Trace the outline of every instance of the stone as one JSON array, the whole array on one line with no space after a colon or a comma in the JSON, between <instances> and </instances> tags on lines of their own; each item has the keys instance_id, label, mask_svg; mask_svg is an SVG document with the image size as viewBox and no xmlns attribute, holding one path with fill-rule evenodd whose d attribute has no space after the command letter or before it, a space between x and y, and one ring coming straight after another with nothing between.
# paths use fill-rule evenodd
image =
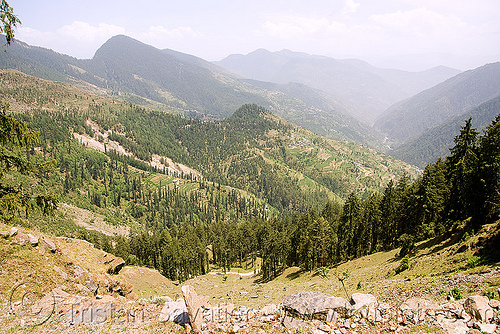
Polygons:
<instances>
[{"instance_id":1,"label":"stone","mask_svg":"<svg viewBox=\"0 0 500 334\"><path fill-rule=\"evenodd\" d=\"M482 333L486 333L491 334L495 332L497 328L497 325L495 324L484 324L477 322L476 321L473 325L473 328L480 331Z\"/></svg>"},{"instance_id":2,"label":"stone","mask_svg":"<svg viewBox=\"0 0 500 334\"><path fill-rule=\"evenodd\" d=\"M18 232L18 228L14 227L12 227L9 232L9 237L11 237L15 236Z\"/></svg>"},{"instance_id":3,"label":"stone","mask_svg":"<svg viewBox=\"0 0 500 334\"><path fill-rule=\"evenodd\" d=\"M69 279L68 278L68 277L67 273L63 271L63 270L58 267L54 265L54 270L65 280Z\"/></svg>"},{"instance_id":4,"label":"stone","mask_svg":"<svg viewBox=\"0 0 500 334\"><path fill-rule=\"evenodd\" d=\"M500 302L499 300L491 299L489 302L489 306L493 308L497 308L497 310L500 306Z\"/></svg>"},{"instance_id":5,"label":"stone","mask_svg":"<svg viewBox=\"0 0 500 334\"><path fill-rule=\"evenodd\" d=\"M79 278L83 273L87 273L89 272L85 269L80 267L81 266L75 265L74 266L74 274L75 278Z\"/></svg>"},{"instance_id":6,"label":"stone","mask_svg":"<svg viewBox=\"0 0 500 334\"><path fill-rule=\"evenodd\" d=\"M467 334L469 330L469 328L466 323L465 321L461 320L454 319L450 319L444 318L446 319L442 319L438 320L438 322L441 327L446 333L451 334Z\"/></svg>"},{"instance_id":7,"label":"stone","mask_svg":"<svg viewBox=\"0 0 500 334\"><path fill-rule=\"evenodd\" d=\"M115 261L112 262L110 268L109 266L108 273L111 274L118 274L125 264L125 261L121 258L116 258Z\"/></svg>"},{"instance_id":8,"label":"stone","mask_svg":"<svg viewBox=\"0 0 500 334\"><path fill-rule=\"evenodd\" d=\"M202 296L198 296L196 292L193 287L189 285L184 285L181 289L187 309L190 321L191 327L195 333L201 333L202 329L203 317L203 312L202 307L208 303L208 297Z\"/></svg>"},{"instance_id":9,"label":"stone","mask_svg":"<svg viewBox=\"0 0 500 334\"><path fill-rule=\"evenodd\" d=\"M183 325L189 323L189 317L186 305L184 299L179 299L176 301L167 301L160 312L159 319L160 322L168 321L172 321L178 324Z\"/></svg>"},{"instance_id":10,"label":"stone","mask_svg":"<svg viewBox=\"0 0 500 334\"><path fill-rule=\"evenodd\" d=\"M285 316L282 322L282 323L287 330L291 332L298 332L306 330L309 327L307 321L297 319L293 317L289 316Z\"/></svg>"},{"instance_id":11,"label":"stone","mask_svg":"<svg viewBox=\"0 0 500 334\"><path fill-rule=\"evenodd\" d=\"M50 250L53 253L55 253L57 249L55 244L50 238L43 236L42 239L42 241L46 248Z\"/></svg>"},{"instance_id":12,"label":"stone","mask_svg":"<svg viewBox=\"0 0 500 334\"><path fill-rule=\"evenodd\" d=\"M33 247L34 247L38 246L39 242L39 238L38 237L31 234L28 234L29 241Z\"/></svg>"},{"instance_id":13,"label":"stone","mask_svg":"<svg viewBox=\"0 0 500 334\"><path fill-rule=\"evenodd\" d=\"M366 306L370 308L374 308L378 306L378 302L375 296L371 294L353 293L351 297L351 301L350 302L354 309L357 310L361 308Z\"/></svg>"},{"instance_id":14,"label":"stone","mask_svg":"<svg viewBox=\"0 0 500 334\"><path fill-rule=\"evenodd\" d=\"M90 292L94 295L96 295L98 291L98 286L94 281L92 278L88 278L90 279L86 282L86 286Z\"/></svg>"},{"instance_id":15,"label":"stone","mask_svg":"<svg viewBox=\"0 0 500 334\"><path fill-rule=\"evenodd\" d=\"M262 314L268 316L266 315L271 315L276 314L278 309L276 305L274 304L268 304L264 306L261 311Z\"/></svg>"},{"instance_id":16,"label":"stone","mask_svg":"<svg viewBox=\"0 0 500 334\"><path fill-rule=\"evenodd\" d=\"M483 324L479 323L479 329L482 333L486 333L491 334L495 333L496 329L497 329L497 325L495 324Z\"/></svg>"},{"instance_id":17,"label":"stone","mask_svg":"<svg viewBox=\"0 0 500 334\"><path fill-rule=\"evenodd\" d=\"M0 236L5 237L3 238L8 238L10 234L9 231L2 231L4 230L0 231Z\"/></svg>"},{"instance_id":18,"label":"stone","mask_svg":"<svg viewBox=\"0 0 500 334\"><path fill-rule=\"evenodd\" d=\"M424 299L422 298L414 297L405 301L400 307L401 310L410 310L414 312L426 312L429 310L435 310L439 309L439 307L435 302Z\"/></svg>"},{"instance_id":19,"label":"stone","mask_svg":"<svg viewBox=\"0 0 500 334\"><path fill-rule=\"evenodd\" d=\"M331 309L336 310L339 314L344 315L351 309L350 303L345 299L341 297L337 297L324 293L316 291L303 291L296 294L285 295L283 298L283 307L286 309L301 315L310 315L320 313L326 313Z\"/></svg>"},{"instance_id":20,"label":"stone","mask_svg":"<svg viewBox=\"0 0 500 334\"><path fill-rule=\"evenodd\" d=\"M489 302L488 298L484 296L480 296L476 295L477 296L471 296L466 299L464 304L464 308L467 313L475 320L482 322L486 322L494 316L494 310L489 306Z\"/></svg>"}]
</instances>

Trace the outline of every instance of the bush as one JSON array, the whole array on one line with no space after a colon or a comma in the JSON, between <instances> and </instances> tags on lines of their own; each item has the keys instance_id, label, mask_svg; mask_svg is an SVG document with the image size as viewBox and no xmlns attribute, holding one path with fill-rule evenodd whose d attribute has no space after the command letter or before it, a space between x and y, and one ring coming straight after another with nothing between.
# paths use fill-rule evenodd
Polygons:
<instances>
[{"instance_id":1,"label":"bush","mask_svg":"<svg viewBox=\"0 0 500 334\"><path fill-rule=\"evenodd\" d=\"M463 298L462 297L460 290L456 286L451 290L451 294L452 296L455 300L459 300Z\"/></svg>"},{"instance_id":2,"label":"bush","mask_svg":"<svg viewBox=\"0 0 500 334\"><path fill-rule=\"evenodd\" d=\"M481 258L477 256L473 256L469 258L468 257L466 265L468 269L469 268L473 268L478 266L479 264L480 266Z\"/></svg>"},{"instance_id":3,"label":"bush","mask_svg":"<svg viewBox=\"0 0 500 334\"><path fill-rule=\"evenodd\" d=\"M398 240L401 246L401 251L400 249L399 257L403 257L409 254L414 251L415 248L415 244L413 236L411 236L405 233L406 234L401 235L399 239Z\"/></svg>"},{"instance_id":4,"label":"bush","mask_svg":"<svg viewBox=\"0 0 500 334\"><path fill-rule=\"evenodd\" d=\"M405 256L401 261L399 265L395 270L396 274L398 274L408 269L409 269L409 257L407 256Z\"/></svg>"}]
</instances>

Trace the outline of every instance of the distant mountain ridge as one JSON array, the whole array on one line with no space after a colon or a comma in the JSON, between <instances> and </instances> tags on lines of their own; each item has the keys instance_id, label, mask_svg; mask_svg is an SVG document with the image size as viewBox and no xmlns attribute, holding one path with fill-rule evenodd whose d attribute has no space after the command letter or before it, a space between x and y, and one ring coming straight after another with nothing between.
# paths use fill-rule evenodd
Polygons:
<instances>
[{"instance_id":1,"label":"distant mountain ridge","mask_svg":"<svg viewBox=\"0 0 500 334\"><path fill-rule=\"evenodd\" d=\"M126 36L120 35L112 38L102 45L92 59L81 60L17 41L9 46L8 50L0 55L0 67L16 69L22 72L42 78L73 83L131 102L149 107L176 112L192 117L227 118L242 104L253 103L265 106L279 115L296 123L316 131L321 128L321 134L337 140L355 141L373 147L378 147L380 140L375 131L351 117L349 109L342 104L321 101L314 107L301 100L301 96L310 95L310 87L301 86L287 92L265 89L262 85L241 80L239 76L197 57L170 50L160 50ZM316 95L315 99L325 99L320 95ZM323 105L324 109L319 109L317 105Z\"/></svg>"},{"instance_id":2,"label":"distant mountain ridge","mask_svg":"<svg viewBox=\"0 0 500 334\"><path fill-rule=\"evenodd\" d=\"M485 65L476 69L464 72L414 96L393 106L384 112L377 120L374 126L388 137L394 147L408 140L413 140L426 131L451 119L462 114L468 110L496 97L500 94L500 62Z\"/></svg>"},{"instance_id":3,"label":"distant mountain ridge","mask_svg":"<svg viewBox=\"0 0 500 334\"><path fill-rule=\"evenodd\" d=\"M372 123L380 113L393 104L447 79L459 73L460 71L443 67L415 73L398 70L380 69L360 60L338 60L323 56L317 56L285 50L277 52L271 52L264 49L260 49L246 55L231 55L216 64L238 74L251 79L282 84L293 82L301 83L329 94L333 98L346 105L350 105L357 118L368 123Z\"/></svg>"}]
</instances>

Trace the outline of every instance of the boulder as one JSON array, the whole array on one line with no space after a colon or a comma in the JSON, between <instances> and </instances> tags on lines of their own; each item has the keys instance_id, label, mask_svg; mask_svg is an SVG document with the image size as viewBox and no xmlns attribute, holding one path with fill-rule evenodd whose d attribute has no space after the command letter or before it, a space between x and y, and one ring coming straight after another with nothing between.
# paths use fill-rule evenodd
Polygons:
<instances>
[{"instance_id":1,"label":"boulder","mask_svg":"<svg viewBox=\"0 0 500 334\"><path fill-rule=\"evenodd\" d=\"M193 287L189 285L184 285L181 289L187 309L192 329L195 333L201 333L202 329L203 317L203 311L202 307L208 305L208 297L202 296L198 296Z\"/></svg>"},{"instance_id":2,"label":"boulder","mask_svg":"<svg viewBox=\"0 0 500 334\"><path fill-rule=\"evenodd\" d=\"M172 321L178 324L183 325L189 322L189 317L186 305L184 299L179 299L176 301L167 301L160 312L159 319L160 322L168 321Z\"/></svg>"},{"instance_id":3,"label":"boulder","mask_svg":"<svg viewBox=\"0 0 500 334\"><path fill-rule=\"evenodd\" d=\"M278 309L276 305L274 304L267 304L261 309L261 313L264 315L273 315L277 313Z\"/></svg>"},{"instance_id":4,"label":"boulder","mask_svg":"<svg viewBox=\"0 0 500 334\"><path fill-rule=\"evenodd\" d=\"M451 334L465 334L469 333L469 328L466 323L465 321L461 320L443 318L445 319L438 319L438 322L445 332Z\"/></svg>"},{"instance_id":5,"label":"boulder","mask_svg":"<svg viewBox=\"0 0 500 334\"><path fill-rule=\"evenodd\" d=\"M410 310L414 312L426 312L430 310L435 310L439 309L439 307L435 302L421 298L415 297L414 297L405 301L400 307L401 310Z\"/></svg>"},{"instance_id":6,"label":"boulder","mask_svg":"<svg viewBox=\"0 0 500 334\"><path fill-rule=\"evenodd\" d=\"M14 227L12 227L9 232L9 236L11 237L15 236L18 232L18 228Z\"/></svg>"},{"instance_id":7,"label":"boulder","mask_svg":"<svg viewBox=\"0 0 500 334\"><path fill-rule=\"evenodd\" d=\"M301 315L310 315L320 313L327 314L329 309L335 310L340 314L345 315L351 307L350 303L345 299L341 297L337 297L324 293L316 291L303 291L296 294L285 295L283 298L283 306L285 309Z\"/></svg>"},{"instance_id":8,"label":"boulder","mask_svg":"<svg viewBox=\"0 0 500 334\"><path fill-rule=\"evenodd\" d=\"M108 273L111 274L118 274L125 264L125 261L121 258L116 258L108 269Z\"/></svg>"},{"instance_id":9,"label":"boulder","mask_svg":"<svg viewBox=\"0 0 500 334\"><path fill-rule=\"evenodd\" d=\"M375 296L371 294L353 293L351 297L351 301L350 302L354 309L357 310L363 307L376 308L378 304L378 302Z\"/></svg>"},{"instance_id":10,"label":"boulder","mask_svg":"<svg viewBox=\"0 0 500 334\"><path fill-rule=\"evenodd\" d=\"M42 239L42 241L46 248L50 250L53 253L55 253L57 249L55 244L50 238L43 236Z\"/></svg>"},{"instance_id":11,"label":"boulder","mask_svg":"<svg viewBox=\"0 0 500 334\"><path fill-rule=\"evenodd\" d=\"M39 238L38 237L31 234L28 234L29 241L33 247L34 247L38 246L39 242Z\"/></svg>"},{"instance_id":12,"label":"boulder","mask_svg":"<svg viewBox=\"0 0 500 334\"><path fill-rule=\"evenodd\" d=\"M489 302L488 298L484 296L480 296L476 295L477 296L471 296L466 299L464 304L464 308L467 313L474 319L481 322L485 322L494 317L494 313L493 309L489 306Z\"/></svg>"},{"instance_id":13,"label":"boulder","mask_svg":"<svg viewBox=\"0 0 500 334\"><path fill-rule=\"evenodd\" d=\"M496 332L497 326L496 324L490 324L474 323L473 327L476 329L477 329L482 333L492 334Z\"/></svg>"},{"instance_id":14,"label":"boulder","mask_svg":"<svg viewBox=\"0 0 500 334\"><path fill-rule=\"evenodd\" d=\"M30 239L29 235L19 232L18 233L16 237L13 242L14 243L19 245L22 246L26 245L29 241L30 243Z\"/></svg>"},{"instance_id":15,"label":"boulder","mask_svg":"<svg viewBox=\"0 0 500 334\"><path fill-rule=\"evenodd\" d=\"M4 230L0 231L0 236L5 237L3 238L8 238L10 234L9 231L2 231Z\"/></svg>"},{"instance_id":16,"label":"boulder","mask_svg":"<svg viewBox=\"0 0 500 334\"><path fill-rule=\"evenodd\" d=\"M489 302L489 306L493 308L498 308L496 309L500 308L500 301L495 299L491 299Z\"/></svg>"},{"instance_id":17,"label":"boulder","mask_svg":"<svg viewBox=\"0 0 500 334\"><path fill-rule=\"evenodd\" d=\"M98 286L94 281L92 278L88 278L90 279L86 282L86 286L90 292L94 295L96 295L98 291Z\"/></svg>"}]
</instances>

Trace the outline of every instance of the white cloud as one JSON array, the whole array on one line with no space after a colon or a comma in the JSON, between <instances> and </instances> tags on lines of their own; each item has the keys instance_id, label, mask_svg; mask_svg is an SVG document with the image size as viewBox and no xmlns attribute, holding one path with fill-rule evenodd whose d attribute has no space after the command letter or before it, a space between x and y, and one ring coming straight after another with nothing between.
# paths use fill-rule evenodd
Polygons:
<instances>
[{"instance_id":1,"label":"white cloud","mask_svg":"<svg viewBox=\"0 0 500 334\"><path fill-rule=\"evenodd\" d=\"M269 19L263 24L264 31L271 36L283 39L297 39L310 38L313 36L322 35L326 33L332 33L340 31L343 31L348 28L343 24L335 21L330 22L327 18L321 17L310 17L298 15L280 15Z\"/></svg>"},{"instance_id":2,"label":"white cloud","mask_svg":"<svg viewBox=\"0 0 500 334\"><path fill-rule=\"evenodd\" d=\"M342 10L342 15L345 16L351 13L355 13L359 7L360 5L360 3L358 3L353 0L345 0L344 5L343 12Z\"/></svg>"},{"instance_id":3,"label":"white cloud","mask_svg":"<svg viewBox=\"0 0 500 334\"><path fill-rule=\"evenodd\" d=\"M424 7L425 8L418 8L407 11L399 11L391 13L375 15L371 15L371 19L382 27L389 29L398 34L403 34L409 37L432 37L436 34L449 36L458 31L464 30L467 25L457 17L444 15L428 9Z\"/></svg>"},{"instance_id":4,"label":"white cloud","mask_svg":"<svg viewBox=\"0 0 500 334\"><path fill-rule=\"evenodd\" d=\"M113 36L125 33L125 28L119 26L102 23L98 24L97 26L93 26L86 22L78 21L74 21L72 24L63 26L57 30L57 34L69 38L74 39L81 42L93 42L97 41L101 42L106 40Z\"/></svg>"}]
</instances>

